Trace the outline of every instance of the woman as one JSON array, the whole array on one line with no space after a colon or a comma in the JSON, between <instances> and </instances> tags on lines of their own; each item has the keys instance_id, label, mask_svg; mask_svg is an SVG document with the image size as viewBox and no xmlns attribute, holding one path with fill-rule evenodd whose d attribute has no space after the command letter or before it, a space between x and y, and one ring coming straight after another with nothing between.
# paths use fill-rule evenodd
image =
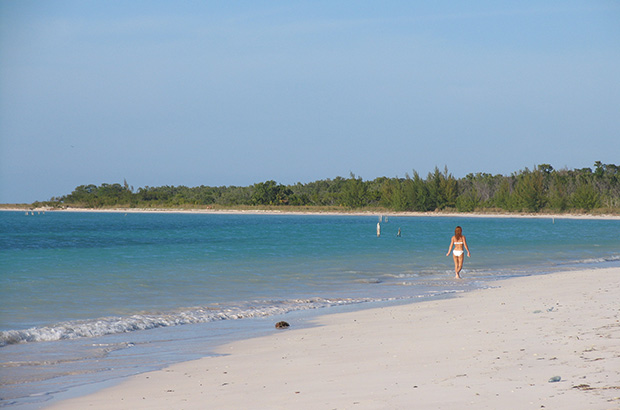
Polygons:
<instances>
[{"instance_id":1,"label":"woman","mask_svg":"<svg viewBox=\"0 0 620 410\"><path fill-rule=\"evenodd\" d=\"M460 272L462 269L464 258L464 248L467 252L467 256L470 257L470 252L464 235L462 235L462 229L459 225L455 229L455 234L452 238L448 252L445 256L449 256L454 245L453 256L455 267L455 278L460 280Z\"/></svg>"}]
</instances>

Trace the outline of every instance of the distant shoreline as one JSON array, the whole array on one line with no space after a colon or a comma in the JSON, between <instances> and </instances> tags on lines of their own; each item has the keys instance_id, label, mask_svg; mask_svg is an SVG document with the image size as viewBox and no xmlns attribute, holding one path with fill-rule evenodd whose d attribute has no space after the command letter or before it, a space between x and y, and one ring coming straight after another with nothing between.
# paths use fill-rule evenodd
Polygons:
<instances>
[{"instance_id":1,"label":"distant shoreline","mask_svg":"<svg viewBox=\"0 0 620 410\"><path fill-rule=\"evenodd\" d=\"M484 218L524 218L547 219L587 219L610 220L620 220L620 215L606 214L596 215L592 214L560 213L549 214L527 213L495 213L473 212L469 213L451 212L403 212L370 210L366 211L336 211L332 210L326 211L313 210L303 211L299 210L249 209L187 209L165 208L66 208L63 209L43 207L39 208L21 207L0 207L0 211L35 212L76 212L99 213L166 213L189 214L220 214L243 215L330 215L353 216L376 216L399 217L454 217L473 218L477 217Z\"/></svg>"}]
</instances>

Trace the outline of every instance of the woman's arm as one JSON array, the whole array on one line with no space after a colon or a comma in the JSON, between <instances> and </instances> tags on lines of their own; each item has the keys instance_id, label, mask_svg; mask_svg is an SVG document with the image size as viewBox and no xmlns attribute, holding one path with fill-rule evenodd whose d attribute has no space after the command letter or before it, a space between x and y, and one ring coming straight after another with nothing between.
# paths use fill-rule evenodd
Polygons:
<instances>
[{"instance_id":1,"label":"woman's arm","mask_svg":"<svg viewBox=\"0 0 620 410\"><path fill-rule=\"evenodd\" d=\"M451 238L451 242L447 253L446 256L449 256L452 249L454 242L454 238L455 240L454 236Z\"/></svg>"},{"instance_id":2,"label":"woman's arm","mask_svg":"<svg viewBox=\"0 0 620 410\"><path fill-rule=\"evenodd\" d=\"M465 236L463 236L463 244L465 248L467 251L467 256L470 257L470 253L466 240Z\"/></svg>"}]
</instances>

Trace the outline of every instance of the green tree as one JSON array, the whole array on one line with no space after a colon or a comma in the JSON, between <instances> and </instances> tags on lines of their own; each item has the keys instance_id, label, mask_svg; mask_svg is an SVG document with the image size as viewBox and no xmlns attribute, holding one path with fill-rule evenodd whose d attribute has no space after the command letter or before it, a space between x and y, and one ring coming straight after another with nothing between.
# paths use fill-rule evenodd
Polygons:
<instances>
[{"instance_id":1,"label":"green tree","mask_svg":"<svg viewBox=\"0 0 620 410\"><path fill-rule=\"evenodd\" d=\"M341 203L345 206L351 208L360 208L366 204L366 197L367 191L366 186L363 181L361 177L357 177L351 172L350 178L346 180L341 193Z\"/></svg>"},{"instance_id":2,"label":"green tree","mask_svg":"<svg viewBox=\"0 0 620 410\"><path fill-rule=\"evenodd\" d=\"M569 207L568 182L567 174L561 172L554 172L551 178L548 191L547 199L548 206L553 210L563 212Z\"/></svg>"},{"instance_id":3,"label":"green tree","mask_svg":"<svg viewBox=\"0 0 620 410\"><path fill-rule=\"evenodd\" d=\"M408 176L405 180L396 182L394 187L393 192L391 203L391 208L396 211L402 212L403 211L409 211L413 209L413 202L415 198L415 194L413 184L413 182Z\"/></svg>"},{"instance_id":4,"label":"green tree","mask_svg":"<svg viewBox=\"0 0 620 410\"><path fill-rule=\"evenodd\" d=\"M272 180L270 180L263 183L258 183L253 185L253 192L251 198L252 203L256 205L287 205L289 202L289 197L293 195L293 191L289 188Z\"/></svg>"},{"instance_id":5,"label":"green tree","mask_svg":"<svg viewBox=\"0 0 620 410\"><path fill-rule=\"evenodd\" d=\"M252 203L256 205L273 205L277 200L278 191L279 191L277 183L272 180L268 181L254 184L253 187L252 199Z\"/></svg>"},{"instance_id":6,"label":"green tree","mask_svg":"<svg viewBox=\"0 0 620 410\"><path fill-rule=\"evenodd\" d=\"M458 194L458 184L456 180L448 171L446 166L440 182L440 190L442 205L442 209L448 207L452 208L456 206L456 202Z\"/></svg>"},{"instance_id":7,"label":"green tree","mask_svg":"<svg viewBox=\"0 0 620 410\"><path fill-rule=\"evenodd\" d=\"M600 198L599 193L595 190L593 186L589 184L580 184L577 188L573 194L571 200L573 207L582 210L589 211L599 206L600 206Z\"/></svg>"},{"instance_id":8,"label":"green tree","mask_svg":"<svg viewBox=\"0 0 620 410\"><path fill-rule=\"evenodd\" d=\"M434 172L429 174L426 183L431 210L440 210L449 207L455 207L457 195L457 183L451 174L448 173L447 167L445 168L443 173L435 166Z\"/></svg>"},{"instance_id":9,"label":"green tree","mask_svg":"<svg viewBox=\"0 0 620 410\"><path fill-rule=\"evenodd\" d=\"M429 211L435 209L435 201L429 190L427 182L422 179L416 171L414 171L411 184L408 184L405 191L409 199L412 211L423 212Z\"/></svg>"},{"instance_id":10,"label":"green tree","mask_svg":"<svg viewBox=\"0 0 620 410\"><path fill-rule=\"evenodd\" d=\"M395 208L393 203L393 199L396 191L400 188L400 181L394 178L392 179L385 178L381 183L379 190L380 192L380 205L387 208Z\"/></svg>"},{"instance_id":11,"label":"green tree","mask_svg":"<svg viewBox=\"0 0 620 410\"><path fill-rule=\"evenodd\" d=\"M500 183L498 188L494 194L491 202L495 207L500 208L504 210L512 210L511 202L512 203L511 197L512 193L511 183L511 179L507 178L503 178Z\"/></svg>"},{"instance_id":12,"label":"green tree","mask_svg":"<svg viewBox=\"0 0 620 410\"><path fill-rule=\"evenodd\" d=\"M494 207L510 211L522 211L537 212L546 209L562 212L577 209L589 211L603 208L607 211L620 211L620 166L595 161L593 168L555 170L550 164L540 164L532 171L526 169L506 176L481 173L471 174L458 180L448 173L447 166L442 173L436 166L424 181L415 170L412 177L398 178L379 177L366 182L352 174L347 178L339 177L290 186L281 185L272 180L245 187L231 186L210 187L202 185L198 187L175 186L143 187L134 192L125 179L122 184L80 185L67 195L53 198L44 205L96 207L109 206L174 207L216 204L222 206L251 205L306 205L329 206L340 205L358 209L369 206L380 206L399 211L431 211L454 207L461 212Z\"/></svg>"},{"instance_id":13,"label":"green tree","mask_svg":"<svg viewBox=\"0 0 620 410\"><path fill-rule=\"evenodd\" d=\"M477 190L475 186L471 185L467 191L457 197L456 202L456 207L458 211L463 212L472 212L476 210L479 206L481 202L480 197Z\"/></svg>"},{"instance_id":14,"label":"green tree","mask_svg":"<svg viewBox=\"0 0 620 410\"><path fill-rule=\"evenodd\" d=\"M541 171L535 171L531 172L527 170L518 177L512 197L512 202L513 208L520 211L537 212L543 208L545 201L543 186L543 177Z\"/></svg>"}]
</instances>

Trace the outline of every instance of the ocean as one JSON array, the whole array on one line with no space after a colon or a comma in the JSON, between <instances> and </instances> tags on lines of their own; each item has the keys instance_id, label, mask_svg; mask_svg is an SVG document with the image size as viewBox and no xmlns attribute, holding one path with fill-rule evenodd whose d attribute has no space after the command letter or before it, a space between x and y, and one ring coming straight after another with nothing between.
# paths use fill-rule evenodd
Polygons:
<instances>
[{"instance_id":1,"label":"ocean","mask_svg":"<svg viewBox=\"0 0 620 410\"><path fill-rule=\"evenodd\" d=\"M214 347L223 342L275 332L274 323L284 319L293 326L306 326L313 315L445 297L458 293L492 286L497 279L577 269L620 266L620 220L544 218L453 217L420 216L249 214L83 212L4 212L0 212L0 407L9 406L21 409L39 408L57 400L104 386L126 376L213 354ZM445 256L456 225L462 226L472 254L465 262L461 281L454 280L453 260ZM381 223L381 237L376 237L377 222Z\"/></svg>"}]
</instances>

